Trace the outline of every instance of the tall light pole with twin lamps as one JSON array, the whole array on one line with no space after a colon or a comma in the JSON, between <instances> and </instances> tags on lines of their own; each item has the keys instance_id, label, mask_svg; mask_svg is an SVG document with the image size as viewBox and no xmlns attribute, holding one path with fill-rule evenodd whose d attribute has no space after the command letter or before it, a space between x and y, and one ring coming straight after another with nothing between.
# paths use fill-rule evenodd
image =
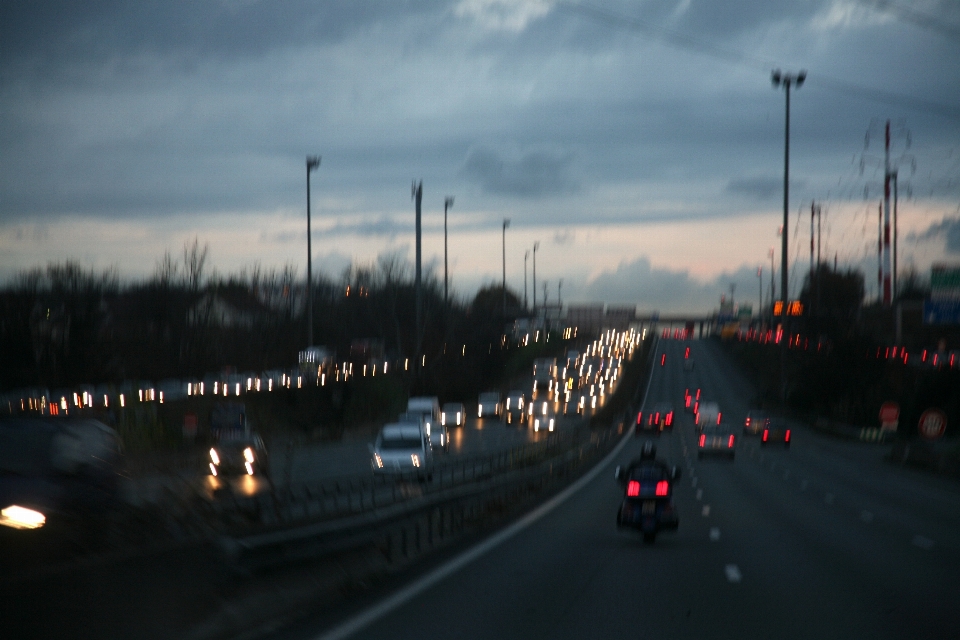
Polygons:
<instances>
[{"instance_id":1,"label":"tall light pole with twin lamps","mask_svg":"<svg viewBox=\"0 0 960 640\"><path fill-rule=\"evenodd\" d=\"M502 241L503 269L502 292L503 296L503 315L506 316L506 299L505 276L505 231L510 223L509 219L504 218L503 223L503 237Z\"/></svg>"},{"instance_id":2,"label":"tall light pole with twin lamps","mask_svg":"<svg viewBox=\"0 0 960 640\"><path fill-rule=\"evenodd\" d=\"M783 223L781 255L781 287L780 296L783 303L781 310L784 318L786 313L788 293L788 205L789 183L789 142L790 120L790 88L795 85L798 90L805 80L807 71L802 70L795 75L788 73L783 73L778 69L772 72L772 81L775 88L784 87L786 96L785 127L784 193L783 208Z\"/></svg>"},{"instance_id":3,"label":"tall light pole with twin lamps","mask_svg":"<svg viewBox=\"0 0 960 640\"><path fill-rule=\"evenodd\" d=\"M310 200L310 174L319 167L321 160L321 156L306 156L306 163L307 193L307 229L308 251L307 280L307 346L313 346L313 320L312 316L313 306L312 271L311 217Z\"/></svg>"},{"instance_id":4,"label":"tall light pole with twin lamps","mask_svg":"<svg viewBox=\"0 0 960 640\"><path fill-rule=\"evenodd\" d=\"M444 207L444 299L445 305L449 305L448 288L448 269L447 236L447 215L448 209L452 207L455 199L451 196L445 198Z\"/></svg>"},{"instance_id":5,"label":"tall light pole with twin lamps","mask_svg":"<svg viewBox=\"0 0 960 640\"><path fill-rule=\"evenodd\" d=\"M524 311L526 312L528 308L528 300L527 277L527 264L530 253L530 250L526 250L524 257Z\"/></svg>"},{"instance_id":6,"label":"tall light pole with twin lamps","mask_svg":"<svg viewBox=\"0 0 960 640\"><path fill-rule=\"evenodd\" d=\"M536 313L536 253L540 243L536 241L533 246L533 268L532 281L533 295L533 306L534 316Z\"/></svg>"}]
</instances>

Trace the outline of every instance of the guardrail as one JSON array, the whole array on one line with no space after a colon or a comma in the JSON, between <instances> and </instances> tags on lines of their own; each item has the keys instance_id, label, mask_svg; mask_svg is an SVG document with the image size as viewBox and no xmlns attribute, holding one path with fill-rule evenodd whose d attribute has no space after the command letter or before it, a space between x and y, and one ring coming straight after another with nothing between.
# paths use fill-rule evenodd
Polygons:
<instances>
[{"instance_id":1,"label":"guardrail","mask_svg":"<svg viewBox=\"0 0 960 640\"><path fill-rule=\"evenodd\" d=\"M391 562L412 557L445 541L493 512L498 515L505 509L539 493L559 478L567 477L578 467L596 460L609 448L620 434L620 429L613 428L598 432L581 431L578 437L563 438L551 446L534 448L529 445L499 454L451 464L431 482L412 487L403 481L393 483L392 491L379 493L368 485L355 488L367 490L367 497L360 491L341 501L322 519L301 526L221 538L221 548L230 562L247 569L271 567L308 558L370 546L376 547Z\"/></svg>"}]
</instances>

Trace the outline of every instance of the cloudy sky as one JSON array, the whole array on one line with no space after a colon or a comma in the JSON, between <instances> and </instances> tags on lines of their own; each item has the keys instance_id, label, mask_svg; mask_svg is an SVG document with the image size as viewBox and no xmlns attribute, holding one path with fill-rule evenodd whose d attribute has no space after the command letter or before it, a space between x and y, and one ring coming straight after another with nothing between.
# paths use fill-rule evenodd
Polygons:
<instances>
[{"instance_id":1,"label":"cloudy sky","mask_svg":"<svg viewBox=\"0 0 960 640\"><path fill-rule=\"evenodd\" d=\"M463 298L501 277L501 221L510 218L506 239L508 285L523 292L524 255L538 240L537 279L554 302L561 278L563 302L637 303L646 310L708 310L734 282L738 300L756 301L759 264L769 293L770 257L782 219L785 91L772 88L771 69L808 72L806 84L791 93L790 242L793 292L799 291L809 258L809 208L813 200L823 205L823 255L865 270L875 296L877 209L883 181L883 122L892 120L892 160L900 178L900 263L925 272L933 261L960 262L960 7L952 0L740 0L592 0L585 2L482 0L256 0L12 1L0 8L0 281L25 268L70 258L97 268L116 266L127 279L148 276L166 250L176 253L193 237L209 244L212 263L222 273L253 265L306 267L305 155L322 154L322 164L312 178L314 268L336 278L349 263L369 263L385 252L414 257L414 213L409 184L424 181L424 262L443 276L443 198L456 198L448 220L452 285Z\"/></svg>"}]
</instances>

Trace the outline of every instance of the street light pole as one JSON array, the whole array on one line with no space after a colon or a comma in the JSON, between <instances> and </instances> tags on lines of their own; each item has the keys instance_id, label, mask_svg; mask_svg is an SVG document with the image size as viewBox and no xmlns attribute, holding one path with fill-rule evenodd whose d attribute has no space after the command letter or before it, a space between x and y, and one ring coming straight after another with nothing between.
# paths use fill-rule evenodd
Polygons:
<instances>
[{"instance_id":1,"label":"street light pole","mask_svg":"<svg viewBox=\"0 0 960 640\"><path fill-rule=\"evenodd\" d=\"M782 73L779 69L772 71L772 81L775 88L783 86L785 90L786 100L785 123L784 186L782 243L781 250L781 288L780 295L783 302L782 309L785 318L788 294L788 208L789 186L789 142L790 120L790 89L793 84L798 90L805 80L807 71L802 70L797 74Z\"/></svg>"},{"instance_id":2,"label":"street light pole","mask_svg":"<svg viewBox=\"0 0 960 640\"><path fill-rule=\"evenodd\" d=\"M530 253L530 250L526 250L524 258L524 311L526 312L528 308L528 300L527 277L527 264Z\"/></svg>"},{"instance_id":3,"label":"street light pole","mask_svg":"<svg viewBox=\"0 0 960 640\"><path fill-rule=\"evenodd\" d=\"M445 305L449 306L448 287L448 263L447 240L447 215L448 209L452 207L455 199L451 196L445 198L444 207L444 299Z\"/></svg>"},{"instance_id":4,"label":"street light pole","mask_svg":"<svg viewBox=\"0 0 960 640\"><path fill-rule=\"evenodd\" d=\"M762 277L762 265L760 265L757 270L757 274L759 286L758 297L758 318L760 318L762 325L762 290L763 286Z\"/></svg>"},{"instance_id":5,"label":"street light pole","mask_svg":"<svg viewBox=\"0 0 960 640\"><path fill-rule=\"evenodd\" d=\"M535 316L537 307L536 300L536 253L540 243L536 241L533 247L533 271L532 278L533 300L533 310Z\"/></svg>"},{"instance_id":6,"label":"street light pole","mask_svg":"<svg viewBox=\"0 0 960 640\"><path fill-rule=\"evenodd\" d=\"M502 241L503 269L502 292L503 298L503 315L506 316L506 298L505 275L505 231L510 223L509 219L504 218L503 223L503 237Z\"/></svg>"},{"instance_id":7,"label":"street light pole","mask_svg":"<svg viewBox=\"0 0 960 640\"><path fill-rule=\"evenodd\" d=\"M310 184L310 173L319 167L321 160L321 156L306 156L307 201L307 226L308 254L307 277L307 346L313 346L313 319L312 260L311 225Z\"/></svg>"}]
</instances>

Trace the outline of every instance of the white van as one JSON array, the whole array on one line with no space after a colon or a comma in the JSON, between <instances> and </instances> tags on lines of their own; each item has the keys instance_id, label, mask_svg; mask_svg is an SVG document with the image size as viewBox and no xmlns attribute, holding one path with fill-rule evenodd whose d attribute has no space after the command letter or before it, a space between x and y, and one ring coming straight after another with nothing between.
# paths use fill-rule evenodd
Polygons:
<instances>
[{"instance_id":1,"label":"white van","mask_svg":"<svg viewBox=\"0 0 960 640\"><path fill-rule=\"evenodd\" d=\"M706 426L720 424L721 413L716 402L702 402L699 407L696 417L696 425L698 430L702 430Z\"/></svg>"},{"instance_id":2,"label":"white van","mask_svg":"<svg viewBox=\"0 0 960 640\"><path fill-rule=\"evenodd\" d=\"M419 425L408 423L390 423L382 428L374 444L369 446L372 454L371 467L375 475L394 475L411 474L421 478L432 479L433 454L429 439Z\"/></svg>"},{"instance_id":3,"label":"white van","mask_svg":"<svg viewBox=\"0 0 960 640\"><path fill-rule=\"evenodd\" d=\"M440 405L437 397L409 397L406 414L422 414L427 433L430 437L434 425L440 424Z\"/></svg>"}]
</instances>

